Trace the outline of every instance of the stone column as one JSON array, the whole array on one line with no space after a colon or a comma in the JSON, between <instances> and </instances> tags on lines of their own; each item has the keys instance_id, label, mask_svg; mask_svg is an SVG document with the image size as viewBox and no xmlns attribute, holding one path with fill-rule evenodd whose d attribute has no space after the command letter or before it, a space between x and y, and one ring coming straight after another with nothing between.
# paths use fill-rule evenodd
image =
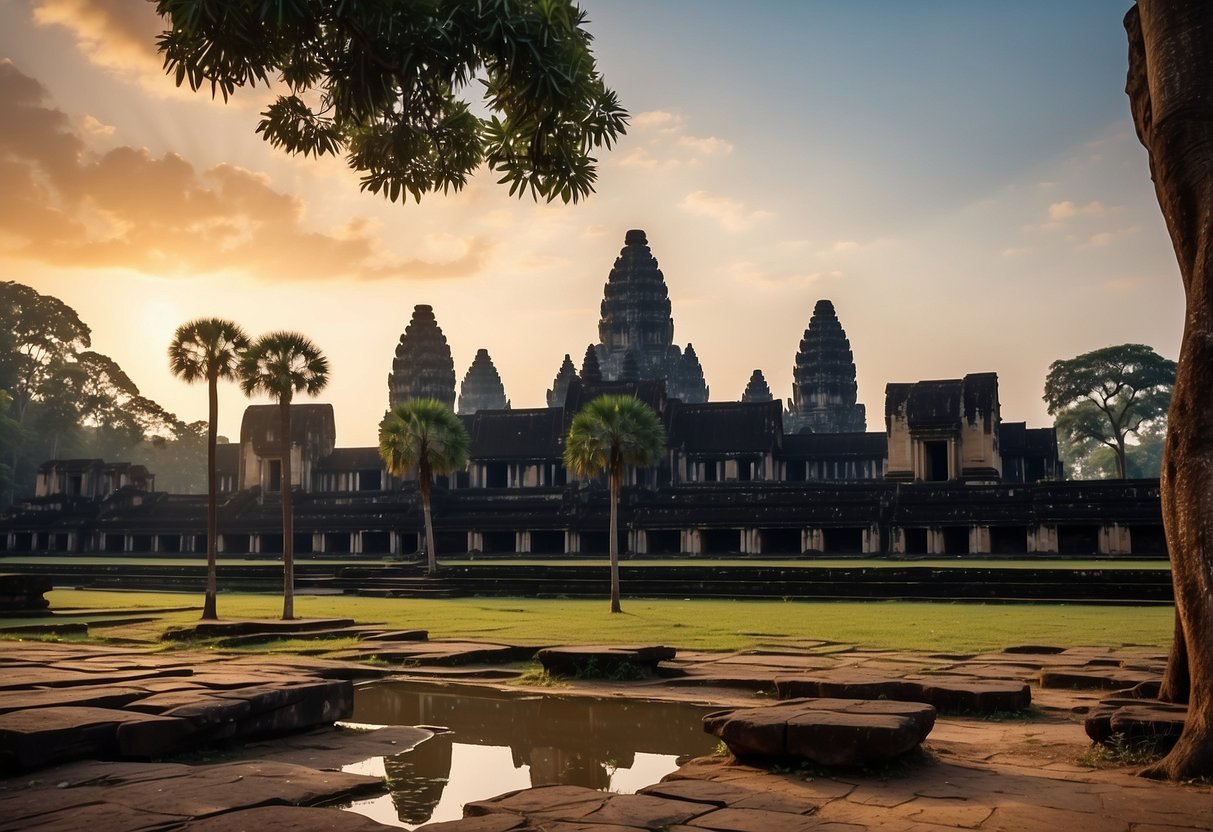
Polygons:
<instances>
[{"instance_id":1,"label":"stone column","mask_svg":"<svg viewBox=\"0 0 1213 832\"><path fill-rule=\"evenodd\" d=\"M515 552L521 554L529 554L532 550L531 534L530 530L518 530L515 534Z\"/></svg>"},{"instance_id":2,"label":"stone column","mask_svg":"<svg viewBox=\"0 0 1213 832\"><path fill-rule=\"evenodd\" d=\"M1101 526L1098 538L1098 553L1105 555L1125 555L1131 553L1131 543L1129 529L1116 523Z\"/></svg>"},{"instance_id":3,"label":"stone column","mask_svg":"<svg viewBox=\"0 0 1213 832\"><path fill-rule=\"evenodd\" d=\"M1055 554L1059 552L1057 526L1050 524L1042 524L1030 529L1028 537L1028 547L1029 553Z\"/></svg>"},{"instance_id":4,"label":"stone column","mask_svg":"<svg viewBox=\"0 0 1213 832\"><path fill-rule=\"evenodd\" d=\"M633 551L637 554L641 555L648 554L648 547L647 530L643 529L633 529L633 536L634 540L633 545Z\"/></svg>"},{"instance_id":5,"label":"stone column","mask_svg":"<svg viewBox=\"0 0 1213 832\"><path fill-rule=\"evenodd\" d=\"M862 549L863 554L879 554L881 549L880 540L880 528L878 524L871 524L863 530Z\"/></svg>"},{"instance_id":6,"label":"stone column","mask_svg":"<svg viewBox=\"0 0 1213 832\"><path fill-rule=\"evenodd\" d=\"M467 533L467 542L468 552L478 551L483 553L484 549L484 544L482 531L470 530Z\"/></svg>"},{"instance_id":7,"label":"stone column","mask_svg":"<svg viewBox=\"0 0 1213 832\"><path fill-rule=\"evenodd\" d=\"M565 554L576 554L580 553L580 537L578 531L571 529L565 529Z\"/></svg>"},{"instance_id":8,"label":"stone column","mask_svg":"<svg viewBox=\"0 0 1213 832\"><path fill-rule=\"evenodd\" d=\"M991 545L990 532L989 526L975 525L970 527L969 536L969 550L970 554L990 554L992 549Z\"/></svg>"}]
</instances>

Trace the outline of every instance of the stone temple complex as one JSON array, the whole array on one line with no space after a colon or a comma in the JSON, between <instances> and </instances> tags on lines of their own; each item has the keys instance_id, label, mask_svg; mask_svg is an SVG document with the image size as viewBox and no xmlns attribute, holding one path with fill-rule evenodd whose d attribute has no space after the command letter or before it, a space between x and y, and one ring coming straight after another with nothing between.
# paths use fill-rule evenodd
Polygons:
<instances>
[{"instance_id":1,"label":"stone temple complex","mask_svg":"<svg viewBox=\"0 0 1213 832\"><path fill-rule=\"evenodd\" d=\"M601 553L607 549L609 506L602 480L577 480L563 466L564 440L573 417L589 400L606 393L633 395L654 408L666 430L666 453L651 469L629 471L620 515L627 550L639 555L1024 555L1165 555L1157 481L1063 482L1054 429L1003 421L996 373L981 372L954 379L892 382L886 386L883 426L867 432L851 346L830 300L818 300L795 357L794 386L786 409L756 369L739 401L709 401L704 373L693 347L674 345L670 295L643 231L630 230L605 287L597 342L587 348L579 371L567 353L546 393L546 407L513 409L486 349L479 350L463 381L458 409L472 441L467 469L440 480L434 496L434 521L440 553L560 555ZM294 488L297 555L407 555L419 550L422 520L416 482L388 476L375 447L340 447L331 405L296 404L291 437L275 436L274 406L249 406L238 443L219 446L220 550L226 554L281 552L279 491ZM119 469L98 460L57 460L41 467L36 496L0 519L0 552L205 552L205 496L156 493L151 471L135 477L104 476ZM430 306L418 305L396 349L389 381L389 404L424 396L456 403L452 354ZM292 453L292 483L282 484L280 457Z\"/></svg>"}]
</instances>

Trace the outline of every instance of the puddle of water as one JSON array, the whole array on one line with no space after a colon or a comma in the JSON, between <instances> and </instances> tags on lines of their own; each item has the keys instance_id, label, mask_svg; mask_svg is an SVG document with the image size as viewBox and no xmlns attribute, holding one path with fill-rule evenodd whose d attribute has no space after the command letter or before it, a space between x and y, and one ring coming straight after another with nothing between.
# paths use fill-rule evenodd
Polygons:
<instances>
[{"instance_id":1,"label":"puddle of water","mask_svg":"<svg viewBox=\"0 0 1213 832\"><path fill-rule=\"evenodd\" d=\"M717 741L703 732L701 717L713 708L685 703L526 695L462 686L442 686L386 681L357 689L353 721L380 724L442 726L450 729L399 755L372 758L343 768L347 771L389 778L390 795L353 803L350 809L385 824L412 828L426 823L459 819L465 803L528 787L551 784L571 784L626 794L656 782L688 759L713 752Z\"/></svg>"}]
</instances>

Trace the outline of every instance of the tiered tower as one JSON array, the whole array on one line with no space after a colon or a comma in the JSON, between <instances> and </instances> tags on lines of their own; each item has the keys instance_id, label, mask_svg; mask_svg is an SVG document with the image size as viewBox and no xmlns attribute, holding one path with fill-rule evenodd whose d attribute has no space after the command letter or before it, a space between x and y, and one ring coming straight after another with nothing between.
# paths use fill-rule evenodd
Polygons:
<instances>
[{"instance_id":1,"label":"tiered tower","mask_svg":"<svg viewBox=\"0 0 1213 832\"><path fill-rule=\"evenodd\" d=\"M625 237L625 244L614 264L604 289L599 328L598 357L604 379L612 381L619 377L625 355L630 350L633 354L641 380L666 379L680 353L679 348L673 345L673 324L670 301L664 277L651 253L644 230L629 230Z\"/></svg>"},{"instance_id":2,"label":"tiered tower","mask_svg":"<svg viewBox=\"0 0 1213 832\"><path fill-rule=\"evenodd\" d=\"M823 299L817 302L809 326L805 332L795 359L793 393L784 427L789 432L840 433L866 431L865 406L856 403L857 393L856 370L849 342L830 301Z\"/></svg>"},{"instance_id":3,"label":"tiered tower","mask_svg":"<svg viewBox=\"0 0 1213 832\"><path fill-rule=\"evenodd\" d=\"M422 398L434 398L455 409L455 375L452 355L446 339L438 325L431 305L417 305L396 349L392 370L388 377L389 395L389 409L407 400Z\"/></svg>"},{"instance_id":4,"label":"tiered tower","mask_svg":"<svg viewBox=\"0 0 1213 832\"><path fill-rule=\"evenodd\" d=\"M672 399L679 399L685 403L692 404L704 403L708 401L709 390L706 384L703 371L692 344L688 343L687 347L681 358L676 361L667 381L667 396Z\"/></svg>"},{"instance_id":5,"label":"tiered tower","mask_svg":"<svg viewBox=\"0 0 1213 832\"><path fill-rule=\"evenodd\" d=\"M742 395L741 402L768 402L773 400L773 395L763 374L760 369L755 369L752 374Z\"/></svg>"},{"instance_id":6,"label":"tiered tower","mask_svg":"<svg viewBox=\"0 0 1213 832\"><path fill-rule=\"evenodd\" d=\"M548 407L564 407L568 389L572 379L577 376L576 369L569 354L565 354L564 359L554 379L552 388L547 391L546 398Z\"/></svg>"},{"instance_id":7,"label":"tiered tower","mask_svg":"<svg viewBox=\"0 0 1213 832\"><path fill-rule=\"evenodd\" d=\"M501 378L486 349L481 348L477 352L461 384L458 409L458 415L471 415L480 410L494 410L509 409L509 404Z\"/></svg>"}]
</instances>

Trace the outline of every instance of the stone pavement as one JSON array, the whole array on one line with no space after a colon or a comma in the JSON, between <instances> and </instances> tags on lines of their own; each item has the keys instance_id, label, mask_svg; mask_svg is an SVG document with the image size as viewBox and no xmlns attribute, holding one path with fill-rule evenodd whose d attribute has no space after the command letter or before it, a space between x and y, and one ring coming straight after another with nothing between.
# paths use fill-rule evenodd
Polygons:
<instances>
[{"instance_id":1,"label":"stone pavement","mask_svg":"<svg viewBox=\"0 0 1213 832\"><path fill-rule=\"evenodd\" d=\"M1118 686L1156 681L1164 657L1156 652L1031 647L977 656L905 654L806 641L769 651L723 654L685 651L661 666L662 677L639 682L575 682L561 692L573 695L661 697L736 707L756 704L755 693L774 695L776 679L809 679L833 685L894 683L901 678L952 678L951 688L970 679L1029 683L1033 711L991 718L942 713L926 744L927 758L903 766L839 774L807 768L756 768L722 757L696 759L637 795L615 795L569 787L543 787L468 804L465 819L424 828L439 831L635 832L642 829L796 832L802 830L925 832L967 829L1168 832L1213 828L1213 789L1142 781L1125 769L1099 770L1076 762L1089 744L1080 721ZM138 648L0 641L0 757L8 773L0 782L0 832L105 832L383 830L374 820L318 806L382 788L381 780L336 771L348 763L410 748L429 734L407 727L355 733L323 726L347 712L345 691L353 679L389 673L385 667L298 658L232 657L210 652L150 653ZM519 669L490 664L523 650L498 651L495 646L433 642L396 672L435 681L516 675ZM246 759L192 765L146 761L217 739L238 740ZM477 655L490 665L452 667L452 657ZM394 649L394 640L379 638L385 653Z\"/></svg>"}]
</instances>

